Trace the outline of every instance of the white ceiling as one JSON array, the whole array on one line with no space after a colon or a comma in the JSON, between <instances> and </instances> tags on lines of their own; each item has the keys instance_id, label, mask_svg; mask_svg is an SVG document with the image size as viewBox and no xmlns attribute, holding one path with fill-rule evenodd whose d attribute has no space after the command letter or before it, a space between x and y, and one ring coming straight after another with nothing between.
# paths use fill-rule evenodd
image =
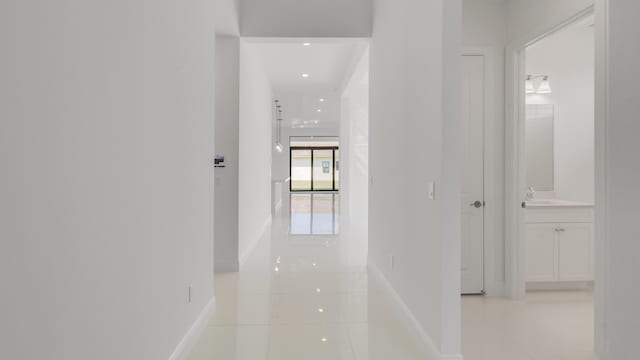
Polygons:
<instances>
[{"instance_id":1,"label":"white ceiling","mask_svg":"<svg viewBox=\"0 0 640 360\"><path fill-rule=\"evenodd\" d=\"M313 88L336 89L340 87L344 78L352 63L358 43L352 41L306 40L302 39L276 42L263 42L255 43L265 70L276 91L290 88L303 89ZM301 74L309 74L309 78L303 78ZM304 46L303 43L310 43L310 46Z\"/></svg>"},{"instance_id":2,"label":"white ceiling","mask_svg":"<svg viewBox=\"0 0 640 360\"><path fill-rule=\"evenodd\" d=\"M272 85L276 97L280 100L283 107L283 126L299 128L311 128L336 127L340 117L340 100L339 91L348 77L351 73L358 55L366 45L363 41L354 39L300 39L272 40L254 40L249 44L254 48ZM302 74L310 74L306 79ZM309 46L303 45L310 42ZM326 100L321 103L320 99Z\"/></svg>"}]
</instances>

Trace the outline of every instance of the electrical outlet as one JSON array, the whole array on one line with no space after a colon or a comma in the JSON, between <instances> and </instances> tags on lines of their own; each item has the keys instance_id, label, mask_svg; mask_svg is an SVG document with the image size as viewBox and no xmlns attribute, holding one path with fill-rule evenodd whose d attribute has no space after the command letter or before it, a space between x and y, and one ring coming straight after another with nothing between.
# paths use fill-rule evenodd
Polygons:
<instances>
[{"instance_id":1,"label":"electrical outlet","mask_svg":"<svg viewBox=\"0 0 640 360\"><path fill-rule=\"evenodd\" d=\"M389 262L390 260L390 268L393 269L394 269L395 265L395 259L394 255L390 255Z\"/></svg>"},{"instance_id":2,"label":"electrical outlet","mask_svg":"<svg viewBox=\"0 0 640 360\"><path fill-rule=\"evenodd\" d=\"M192 301L192 285L189 285L188 288L188 303L191 303Z\"/></svg>"}]
</instances>

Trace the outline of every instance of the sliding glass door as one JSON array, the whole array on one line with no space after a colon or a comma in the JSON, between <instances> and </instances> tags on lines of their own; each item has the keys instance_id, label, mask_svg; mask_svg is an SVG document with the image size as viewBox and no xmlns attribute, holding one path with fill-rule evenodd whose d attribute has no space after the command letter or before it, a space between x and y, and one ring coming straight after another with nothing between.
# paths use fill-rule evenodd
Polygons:
<instances>
[{"instance_id":1,"label":"sliding glass door","mask_svg":"<svg viewBox=\"0 0 640 360\"><path fill-rule=\"evenodd\" d=\"M290 191L310 191L312 188L312 168L311 164L312 158L312 149L293 149L292 147L290 158Z\"/></svg>"},{"instance_id":2,"label":"sliding glass door","mask_svg":"<svg viewBox=\"0 0 640 360\"><path fill-rule=\"evenodd\" d=\"M337 157L340 150L336 147L291 147L290 150L290 181L290 191L339 191L338 167L339 161Z\"/></svg>"}]
</instances>

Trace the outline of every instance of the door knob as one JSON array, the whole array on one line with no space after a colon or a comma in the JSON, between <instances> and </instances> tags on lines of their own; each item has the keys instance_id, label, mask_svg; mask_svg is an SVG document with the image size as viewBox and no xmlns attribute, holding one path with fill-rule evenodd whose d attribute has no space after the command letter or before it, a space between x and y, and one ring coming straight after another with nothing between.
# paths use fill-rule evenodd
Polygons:
<instances>
[{"instance_id":1,"label":"door knob","mask_svg":"<svg viewBox=\"0 0 640 360\"><path fill-rule=\"evenodd\" d=\"M483 202L478 200L479 201L476 201L470 204L471 207L480 208L483 206Z\"/></svg>"}]
</instances>

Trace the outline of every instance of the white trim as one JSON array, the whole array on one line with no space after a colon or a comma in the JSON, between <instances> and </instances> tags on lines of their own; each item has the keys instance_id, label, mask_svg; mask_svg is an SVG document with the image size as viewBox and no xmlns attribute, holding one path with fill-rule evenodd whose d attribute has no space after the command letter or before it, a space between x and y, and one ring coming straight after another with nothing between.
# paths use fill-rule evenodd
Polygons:
<instances>
[{"instance_id":1,"label":"white trim","mask_svg":"<svg viewBox=\"0 0 640 360\"><path fill-rule=\"evenodd\" d=\"M399 316L401 320L418 345L427 353L429 359L450 360L463 360L462 355L442 355L435 344L433 340L415 317L409 308L396 291L377 265L369 257L368 266L369 272L385 292L388 297L391 301L391 305Z\"/></svg>"},{"instance_id":2,"label":"white trim","mask_svg":"<svg viewBox=\"0 0 640 360\"><path fill-rule=\"evenodd\" d=\"M496 148L495 130L499 123L497 119L498 113L496 107L495 76L495 68L496 50L488 46L464 46L460 56L484 56L484 142L484 200L486 204L484 211L484 290L489 296L504 296L504 281L500 280L496 266L496 250L500 239L496 226L498 215L499 217L497 195L500 190L495 187L496 181L496 166L502 159Z\"/></svg>"},{"instance_id":3,"label":"white trim","mask_svg":"<svg viewBox=\"0 0 640 360\"><path fill-rule=\"evenodd\" d=\"M265 234L270 228L272 221L272 219L270 215L259 230L259 231L255 233L251 241L240 255L239 258L239 266L241 270L243 268L247 260Z\"/></svg>"},{"instance_id":4,"label":"white trim","mask_svg":"<svg viewBox=\"0 0 640 360\"><path fill-rule=\"evenodd\" d=\"M608 261L609 257L609 237L607 211L608 207L607 194L608 184L607 171L607 138L608 128L607 115L609 111L609 15L609 0L597 0L595 10L596 57L595 76L596 88L595 99L595 183L594 262L594 275L595 341L595 351L601 359L608 359L607 348L606 313L605 309L606 299L606 286L608 281L609 265Z\"/></svg>"},{"instance_id":5,"label":"white trim","mask_svg":"<svg viewBox=\"0 0 640 360\"><path fill-rule=\"evenodd\" d=\"M505 126L505 254L505 291L508 296L514 299L522 299L526 292L524 273L525 254L524 249L524 212L520 204L525 197L526 187L523 180L526 172L523 159L524 153L522 146L524 142L524 123L525 91L524 86L525 64L524 53L527 47L552 34L594 13L594 6L591 5L563 21L511 43L507 46L506 55Z\"/></svg>"},{"instance_id":6,"label":"white trim","mask_svg":"<svg viewBox=\"0 0 640 360\"><path fill-rule=\"evenodd\" d=\"M212 298L205 306L191 327L176 347L174 351L169 358L169 360L182 360L186 359L196 344L206 327L215 310L215 297Z\"/></svg>"}]
</instances>

